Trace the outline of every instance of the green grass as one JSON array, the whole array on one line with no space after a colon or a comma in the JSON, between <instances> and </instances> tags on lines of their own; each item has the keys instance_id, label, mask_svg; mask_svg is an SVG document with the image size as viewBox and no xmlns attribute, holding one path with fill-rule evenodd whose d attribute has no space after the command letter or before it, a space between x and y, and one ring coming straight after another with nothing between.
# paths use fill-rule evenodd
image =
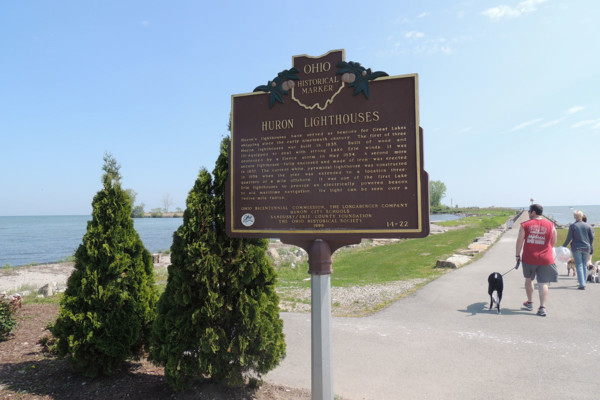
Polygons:
<instances>
[{"instance_id":1,"label":"green grass","mask_svg":"<svg viewBox=\"0 0 600 400\"><path fill-rule=\"evenodd\" d=\"M466 216L457 220L437 222L437 225L448 227L452 227L461 226L467 224L482 224L483 227L491 229L502 224L511 216L516 216L516 211L512 209L497 208L477 209L456 209L455 212Z\"/></svg>"},{"instance_id":2,"label":"green grass","mask_svg":"<svg viewBox=\"0 0 600 400\"><path fill-rule=\"evenodd\" d=\"M63 295L63 293L54 294L53 296L45 297L37 297L38 293L36 292L29 295L23 297L22 302L25 304L54 304L59 305Z\"/></svg>"},{"instance_id":3,"label":"green grass","mask_svg":"<svg viewBox=\"0 0 600 400\"><path fill-rule=\"evenodd\" d=\"M278 280L277 285L281 287L301 287L310 286L310 282L305 280L310 278L308 271L309 266L307 262L302 262L297 264L295 268L293 268L288 264L284 264L276 268L278 275Z\"/></svg>"},{"instance_id":4,"label":"green grass","mask_svg":"<svg viewBox=\"0 0 600 400\"><path fill-rule=\"evenodd\" d=\"M460 249L464 249L478 236L483 235L484 229L477 227L469 227L462 229L447 232L443 234L431 235L422 239L405 240L399 243L376 247L353 252L344 252L334 258L334 273L332 277L332 286L360 286L370 284L380 284L392 281L429 278L441 275L443 270L433 268L438 260L447 258Z\"/></svg>"},{"instance_id":5,"label":"green grass","mask_svg":"<svg viewBox=\"0 0 600 400\"><path fill-rule=\"evenodd\" d=\"M335 287L349 287L416 279L422 279L429 281L447 272L446 270L434 268L437 260L445 259L461 249L465 249L476 238L483 235L486 230L495 228L506 222L509 217L515 215L515 210L497 209L468 209L469 216L442 224L451 227L462 226L458 229L452 229L445 233L433 235L420 239L406 239L397 243L373 247L342 248L333 255L333 266L334 272L331 276L331 284ZM310 279L307 262L301 262L293 268L288 264L277 267L278 279L277 285L280 289L293 288L310 288ZM164 291L168 277L168 268L155 268L155 282L160 294ZM34 295L23 300L36 303L43 302L59 302L62 295L56 295L46 299L37 299ZM566 230L560 230L558 243L562 244L566 235ZM597 228L596 238L599 237Z\"/></svg>"},{"instance_id":6,"label":"green grass","mask_svg":"<svg viewBox=\"0 0 600 400\"><path fill-rule=\"evenodd\" d=\"M494 209L494 212L486 212L481 210L480 215L463 218L457 221L456 226L465 226L460 229L451 230L445 233L433 235L420 239L407 239L397 243L378 247L341 249L333 255L333 268L334 272L331 276L331 285L339 287L362 286L370 284L382 284L387 282L416 279L425 279L430 280L444 273L444 270L434 268L437 260L445 259L461 249L465 249L476 238L483 235L486 230L495 228L506 222L508 218L515 214L514 210L505 210ZM297 265L293 270L288 264L278 267L278 285L283 288L296 287L310 287L307 262Z\"/></svg>"},{"instance_id":7,"label":"green grass","mask_svg":"<svg viewBox=\"0 0 600 400\"><path fill-rule=\"evenodd\" d=\"M159 268L154 267L154 276L155 284L157 288L159 295L163 293L166 288L167 283L168 279L168 268L163 267Z\"/></svg>"},{"instance_id":8,"label":"green grass","mask_svg":"<svg viewBox=\"0 0 600 400\"><path fill-rule=\"evenodd\" d=\"M592 255L592 259L598 261L600 258L598 251L600 251L600 228L594 228L594 254ZM557 237L556 247L562 246L567 237L568 233L568 229L558 229L557 232L558 236Z\"/></svg>"},{"instance_id":9,"label":"green grass","mask_svg":"<svg viewBox=\"0 0 600 400\"><path fill-rule=\"evenodd\" d=\"M36 295L39 288L37 286L29 284L25 284L18 287L16 291L18 293L27 292L25 291L35 292Z\"/></svg>"},{"instance_id":10,"label":"green grass","mask_svg":"<svg viewBox=\"0 0 600 400\"><path fill-rule=\"evenodd\" d=\"M70 256L69 256L62 258L57 261L57 263L74 262L75 262L75 257L76 256L72 255Z\"/></svg>"}]
</instances>

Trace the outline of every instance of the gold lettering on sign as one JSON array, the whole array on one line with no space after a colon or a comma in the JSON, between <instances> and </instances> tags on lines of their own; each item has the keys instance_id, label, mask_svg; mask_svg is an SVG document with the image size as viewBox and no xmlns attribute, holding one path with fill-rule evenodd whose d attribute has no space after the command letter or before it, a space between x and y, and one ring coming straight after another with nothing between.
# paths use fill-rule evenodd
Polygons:
<instances>
[{"instance_id":1,"label":"gold lettering on sign","mask_svg":"<svg viewBox=\"0 0 600 400\"><path fill-rule=\"evenodd\" d=\"M300 90L302 94L313 94L318 93L333 92L337 85L334 85L340 81L338 75L333 77L326 77L320 78L299 80L296 84L296 87Z\"/></svg>"},{"instance_id":2,"label":"gold lettering on sign","mask_svg":"<svg viewBox=\"0 0 600 400\"><path fill-rule=\"evenodd\" d=\"M318 117L304 117L304 127L309 128L313 127L342 125L362 123L367 123L378 122L380 119L379 111L368 112L362 112L343 114L326 115Z\"/></svg>"},{"instance_id":3,"label":"gold lettering on sign","mask_svg":"<svg viewBox=\"0 0 600 400\"><path fill-rule=\"evenodd\" d=\"M290 129L294 128L294 120L290 118L291 119L262 121L261 125L261 129L263 132L268 131L281 130L286 129Z\"/></svg>"},{"instance_id":4,"label":"gold lettering on sign","mask_svg":"<svg viewBox=\"0 0 600 400\"><path fill-rule=\"evenodd\" d=\"M331 68L331 63L329 62L319 62L321 63L306 64L304 68L304 73L309 74L328 72Z\"/></svg>"},{"instance_id":5,"label":"gold lettering on sign","mask_svg":"<svg viewBox=\"0 0 600 400\"><path fill-rule=\"evenodd\" d=\"M365 224L375 217L378 208L402 210L409 208L409 204L405 202L378 204L318 205L285 205L288 199L303 195L339 195L343 196L361 193L402 193L410 190L415 178L407 172L408 161L412 155L407 144L407 126L388 125L380 123L380 111L375 111L328 115L304 118L304 126L295 129L293 119L262 121L262 133L261 137L243 138L240 144L240 151L244 156L240 164L241 200L251 202L266 200L279 202L277 212L269 217L274 223L285 225L305 225L315 228L326 228L340 224L348 226ZM406 227L406 219L387 221L387 227ZM345 125L335 130L334 125ZM263 211L256 207L253 212Z\"/></svg>"}]
</instances>

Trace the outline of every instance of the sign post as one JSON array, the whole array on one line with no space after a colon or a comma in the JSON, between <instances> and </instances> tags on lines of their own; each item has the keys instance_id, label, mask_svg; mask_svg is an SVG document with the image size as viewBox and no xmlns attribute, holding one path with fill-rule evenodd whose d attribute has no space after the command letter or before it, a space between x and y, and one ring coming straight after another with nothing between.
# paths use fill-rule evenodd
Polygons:
<instances>
[{"instance_id":1,"label":"sign post","mask_svg":"<svg viewBox=\"0 0 600 400\"><path fill-rule=\"evenodd\" d=\"M233 237L280 238L282 242L299 246L308 252L311 278L311 304L312 390L313 399L333 399L331 328L331 302L330 275L333 271L331 256L341 246L358 243L364 238L419 238L429 235L429 209L428 176L423 166L423 132L419 126L418 75L389 76L384 72L372 70L354 62L346 62L344 50L335 50L318 57L294 56L292 68L281 72L265 85L257 86L254 92L232 96L231 142L226 212L227 234Z\"/></svg>"},{"instance_id":2,"label":"sign post","mask_svg":"<svg viewBox=\"0 0 600 400\"><path fill-rule=\"evenodd\" d=\"M309 258L309 272L311 276L311 391L313 400L333 400L333 372L331 298L331 285L330 276L332 272L332 254L342 246L359 243L361 241L333 241L329 243L321 239L317 239L313 241L298 241L291 243L300 247L307 251Z\"/></svg>"},{"instance_id":3,"label":"sign post","mask_svg":"<svg viewBox=\"0 0 600 400\"><path fill-rule=\"evenodd\" d=\"M331 297L330 273L322 274L311 272L311 391L313 400L333 399L333 371ZM327 242L318 239L313 242L309 255L309 262L318 263L317 268L331 268L331 251Z\"/></svg>"}]
</instances>

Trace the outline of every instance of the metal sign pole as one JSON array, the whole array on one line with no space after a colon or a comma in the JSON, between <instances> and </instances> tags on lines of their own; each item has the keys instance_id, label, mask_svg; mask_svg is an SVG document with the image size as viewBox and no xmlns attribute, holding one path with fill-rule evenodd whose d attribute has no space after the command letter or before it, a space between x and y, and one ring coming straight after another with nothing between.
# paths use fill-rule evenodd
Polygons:
<instances>
[{"instance_id":1,"label":"metal sign pole","mask_svg":"<svg viewBox=\"0 0 600 400\"><path fill-rule=\"evenodd\" d=\"M333 385L332 324L331 307L331 292L332 254L338 249L344 246L361 243L361 239L357 237L348 237L342 240L334 240L312 239L306 240L298 239L286 241L282 240L283 243L291 244L302 248L308 253L309 265L309 274L311 274L311 382L312 400L334 400Z\"/></svg>"},{"instance_id":2,"label":"metal sign pole","mask_svg":"<svg viewBox=\"0 0 600 400\"><path fill-rule=\"evenodd\" d=\"M332 337L331 298L330 275L319 275L313 274L311 277L311 378L312 400L333 400L333 376L332 353Z\"/></svg>"},{"instance_id":3,"label":"metal sign pole","mask_svg":"<svg viewBox=\"0 0 600 400\"><path fill-rule=\"evenodd\" d=\"M333 376L332 353L332 332L330 275L332 271L331 249L328 243L320 239L315 239L309 247L309 272L311 276L311 384L312 400L333 400Z\"/></svg>"}]
</instances>

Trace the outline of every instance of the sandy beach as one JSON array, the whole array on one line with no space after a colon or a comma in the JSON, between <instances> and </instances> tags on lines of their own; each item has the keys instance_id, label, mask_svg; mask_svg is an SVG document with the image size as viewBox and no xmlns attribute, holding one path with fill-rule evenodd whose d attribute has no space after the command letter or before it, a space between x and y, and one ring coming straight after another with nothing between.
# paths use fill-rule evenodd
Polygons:
<instances>
[{"instance_id":1,"label":"sandy beach","mask_svg":"<svg viewBox=\"0 0 600 400\"><path fill-rule=\"evenodd\" d=\"M36 291L47 284L51 285L55 291L66 288L66 283L74 268L74 262L66 262L64 263L52 263L6 268L0 268L0 293L13 294L17 293L21 294L25 291ZM170 263L170 254L163 254L158 257L158 262L154 262L154 267L167 267ZM430 229L432 234L442 233L449 229L432 223ZM280 243L270 243L271 248L283 247L288 248L294 248L294 246L284 245ZM383 243L387 241L374 241L373 246L380 242ZM158 253L152 256L157 257ZM406 288L401 288L402 292Z\"/></svg>"},{"instance_id":2,"label":"sandy beach","mask_svg":"<svg viewBox=\"0 0 600 400\"><path fill-rule=\"evenodd\" d=\"M28 266L0 269L0 293L13 294L19 292L36 290L47 284L51 284L54 288L64 288L68 279L74 268L74 263L68 262L66 263L60 263L42 264L34 266Z\"/></svg>"},{"instance_id":3,"label":"sandy beach","mask_svg":"<svg viewBox=\"0 0 600 400\"><path fill-rule=\"evenodd\" d=\"M74 262L66 262L64 263L55 263L41 264L33 266L26 266L0 269L0 293L12 294L19 293L26 291L35 291L49 283L56 290L65 288L68 279L74 269ZM167 267L170 263L170 255L166 254L161 254L158 262L153 265L156 267Z\"/></svg>"}]
</instances>

